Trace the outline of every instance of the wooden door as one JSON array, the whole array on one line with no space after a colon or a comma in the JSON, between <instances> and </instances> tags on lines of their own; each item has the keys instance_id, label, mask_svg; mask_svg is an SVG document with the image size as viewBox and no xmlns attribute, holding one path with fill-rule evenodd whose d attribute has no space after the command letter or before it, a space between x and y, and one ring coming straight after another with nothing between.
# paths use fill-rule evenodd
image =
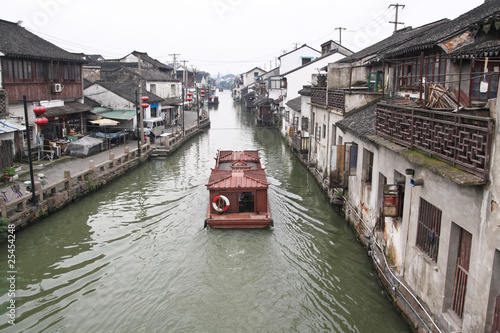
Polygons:
<instances>
[{"instance_id":1,"label":"wooden door","mask_svg":"<svg viewBox=\"0 0 500 333\"><path fill-rule=\"evenodd\" d=\"M453 310L461 319L463 315L463 308L465 299L468 276L468 272L470 259L471 242L472 238L472 234L463 229L461 229L460 233L456 271L454 286L453 298L452 307Z\"/></svg>"}]
</instances>

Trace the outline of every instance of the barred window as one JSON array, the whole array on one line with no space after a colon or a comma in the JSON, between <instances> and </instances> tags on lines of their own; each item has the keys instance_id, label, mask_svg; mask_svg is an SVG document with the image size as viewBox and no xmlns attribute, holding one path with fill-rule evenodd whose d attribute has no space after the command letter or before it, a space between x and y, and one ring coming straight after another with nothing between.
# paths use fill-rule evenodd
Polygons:
<instances>
[{"instance_id":1,"label":"barred window","mask_svg":"<svg viewBox=\"0 0 500 333\"><path fill-rule=\"evenodd\" d=\"M441 225L442 211L422 198L420 198L420 203L418 221L416 246L430 257L436 263L439 249L440 229Z\"/></svg>"}]
</instances>

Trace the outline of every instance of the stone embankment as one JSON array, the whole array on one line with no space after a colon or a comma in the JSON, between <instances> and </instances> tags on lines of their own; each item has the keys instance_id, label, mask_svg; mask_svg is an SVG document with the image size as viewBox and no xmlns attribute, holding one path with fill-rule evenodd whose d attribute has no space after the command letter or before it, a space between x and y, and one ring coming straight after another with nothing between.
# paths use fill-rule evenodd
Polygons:
<instances>
[{"instance_id":1,"label":"stone embankment","mask_svg":"<svg viewBox=\"0 0 500 333\"><path fill-rule=\"evenodd\" d=\"M35 171L46 175L44 186L39 181L35 181L35 203L32 194L28 193L19 198L14 198L6 203L0 199L0 217L7 219L10 224L14 224L17 230L24 228L61 209L78 199L98 189L122 175L127 171L154 157L165 157L177 149L184 143L194 136L202 132L202 128L210 126L209 118L200 121L199 126L195 125L185 130L183 135L181 131L158 139L155 144L146 143L139 149L134 142L113 148L85 158L72 158L58 162L54 161L54 165L48 164L44 167Z\"/></svg>"}]
</instances>

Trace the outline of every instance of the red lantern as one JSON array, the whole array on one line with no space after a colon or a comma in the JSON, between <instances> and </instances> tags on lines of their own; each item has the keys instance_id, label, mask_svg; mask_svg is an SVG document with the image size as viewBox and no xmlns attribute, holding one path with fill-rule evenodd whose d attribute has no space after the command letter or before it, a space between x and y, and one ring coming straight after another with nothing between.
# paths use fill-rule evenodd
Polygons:
<instances>
[{"instance_id":1,"label":"red lantern","mask_svg":"<svg viewBox=\"0 0 500 333\"><path fill-rule=\"evenodd\" d=\"M216 91L214 90L216 89L211 89L212 92Z\"/></svg>"},{"instance_id":2,"label":"red lantern","mask_svg":"<svg viewBox=\"0 0 500 333\"><path fill-rule=\"evenodd\" d=\"M188 97L187 100L188 102L192 101L192 98Z\"/></svg>"},{"instance_id":3,"label":"red lantern","mask_svg":"<svg viewBox=\"0 0 500 333\"><path fill-rule=\"evenodd\" d=\"M200 93L203 94L206 92L203 90L201 90Z\"/></svg>"},{"instance_id":4,"label":"red lantern","mask_svg":"<svg viewBox=\"0 0 500 333\"><path fill-rule=\"evenodd\" d=\"M46 112L47 110L48 109L44 106L40 105L33 107L33 112L37 114L38 115L40 115Z\"/></svg>"},{"instance_id":5,"label":"red lantern","mask_svg":"<svg viewBox=\"0 0 500 333\"><path fill-rule=\"evenodd\" d=\"M141 105L143 109L144 107L144 109L149 107L149 104L147 103L142 103Z\"/></svg>"},{"instance_id":6,"label":"red lantern","mask_svg":"<svg viewBox=\"0 0 500 333\"><path fill-rule=\"evenodd\" d=\"M45 117L37 117L34 121L36 125L42 126L48 123L48 119Z\"/></svg>"},{"instance_id":7,"label":"red lantern","mask_svg":"<svg viewBox=\"0 0 500 333\"><path fill-rule=\"evenodd\" d=\"M143 102L147 102L149 99L149 97L147 96L142 96L141 99Z\"/></svg>"},{"instance_id":8,"label":"red lantern","mask_svg":"<svg viewBox=\"0 0 500 333\"><path fill-rule=\"evenodd\" d=\"M203 94L201 94L201 97L204 98L206 96Z\"/></svg>"},{"instance_id":9,"label":"red lantern","mask_svg":"<svg viewBox=\"0 0 500 333\"><path fill-rule=\"evenodd\" d=\"M189 92L188 91L187 96L192 96L193 94Z\"/></svg>"}]
</instances>

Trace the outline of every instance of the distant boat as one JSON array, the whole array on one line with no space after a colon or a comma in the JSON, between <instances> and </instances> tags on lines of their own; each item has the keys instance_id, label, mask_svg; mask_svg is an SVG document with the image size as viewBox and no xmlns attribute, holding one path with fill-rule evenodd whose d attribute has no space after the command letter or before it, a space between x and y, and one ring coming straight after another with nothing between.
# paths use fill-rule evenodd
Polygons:
<instances>
[{"instance_id":1,"label":"distant boat","mask_svg":"<svg viewBox=\"0 0 500 333\"><path fill-rule=\"evenodd\" d=\"M209 96L207 104L210 105L217 105L219 104L219 100L217 95L216 97L215 95L213 96Z\"/></svg>"},{"instance_id":2,"label":"distant boat","mask_svg":"<svg viewBox=\"0 0 500 333\"><path fill-rule=\"evenodd\" d=\"M223 92L223 88L219 88L219 92Z\"/></svg>"},{"instance_id":3,"label":"distant boat","mask_svg":"<svg viewBox=\"0 0 500 333\"><path fill-rule=\"evenodd\" d=\"M205 224L213 228L239 229L250 228L262 228L275 225L271 217L267 190L269 185L264 169L261 165L258 150L246 150L244 151L218 151L215 168L212 170L207 187L209 191L209 202Z\"/></svg>"}]
</instances>

